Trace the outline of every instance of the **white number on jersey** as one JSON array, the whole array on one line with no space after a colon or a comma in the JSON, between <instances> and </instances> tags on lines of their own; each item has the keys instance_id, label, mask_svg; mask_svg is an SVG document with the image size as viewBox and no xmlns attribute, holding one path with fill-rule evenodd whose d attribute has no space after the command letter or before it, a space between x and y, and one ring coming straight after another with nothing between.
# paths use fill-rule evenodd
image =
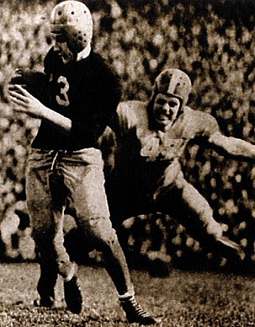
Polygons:
<instances>
[{"instance_id":1,"label":"white number on jersey","mask_svg":"<svg viewBox=\"0 0 255 327\"><path fill-rule=\"evenodd\" d=\"M60 95L58 95L56 96L56 100L59 105L65 106L69 106L70 103L67 92L68 92L69 88L69 84L65 76L60 76L57 81L58 83L63 85L64 86L60 87Z\"/></svg>"},{"instance_id":2,"label":"white number on jersey","mask_svg":"<svg viewBox=\"0 0 255 327\"><path fill-rule=\"evenodd\" d=\"M141 140L141 148L140 153L142 157L147 157L147 161L155 161L159 153L159 139L153 136L154 135L149 135L145 137L142 137Z\"/></svg>"}]
</instances>

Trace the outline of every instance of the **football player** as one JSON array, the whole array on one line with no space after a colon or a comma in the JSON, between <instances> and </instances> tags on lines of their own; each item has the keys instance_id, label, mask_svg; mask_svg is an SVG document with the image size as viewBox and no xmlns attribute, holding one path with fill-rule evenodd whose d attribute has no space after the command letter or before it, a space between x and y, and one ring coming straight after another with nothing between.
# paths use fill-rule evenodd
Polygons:
<instances>
[{"instance_id":1,"label":"football player","mask_svg":"<svg viewBox=\"0 0 255 327\"><path fill-rule=\"evenodd\" d=\"M91 49L93 25L90 11L81 1L64 1L55 6L51 15L51 29L54 45L47 54L45 60L45 78L41 78L45 85L44 95L37 98L19 84L10 84L9 95L15 110L41 120L41 124L38 133L33 141L29 157L26 178L26 188L27 202L33 230L33 236L36 243L41 272L38 287L40 298L37 304L46 307L51 307L54 302L54 288L58 274L64 278L64 293L67 306L74 313L80 313L82 309L82 296L78 281L76 265L71 261L63 243L63 216L66 209L75 217L78 227L84 232L84 236L89 235L94 241L96 247L103 252L107 270L115 285L119 295L120 301L129 322L136 322L146 325L157 322L136 302L132 283L124 254L110 220L104 185L103 161L97 141L114 113L120 98L120 90L118 81L99 55Z\"/></svg>"},{"instance_id":2,"label":"football player","mask_svg":"<svg viewBox=\"0 0 255 327\"><path fill-rule=\"evenodd\" d=\"M200 145L210 147L222 154L240 159L255 160L255 146L241 139L225 136L221 133L216 119L208 113L193 110L186 105L192 88L190 78L182 71L178 69L166 69L158 75L153 86L151 98L147 103L133 100L120 103L117 109L117 113L112 125L112 131L105 133L105 139L115 139L116 144L114 148L113 161L110 173L106 180L106 188L112 221L117 230L121 232L121 224L126 218L148 213L159 212L169 215L184 226L189 234L196 239L207 252L215 252L223 257L238 261L243 259L244 254L240 246L223 235L227 226L216 221L213 216L213 212L207 201L185 178L181 168L180 159L189 143L193 141Z\"/></svg>"}]
</instances>

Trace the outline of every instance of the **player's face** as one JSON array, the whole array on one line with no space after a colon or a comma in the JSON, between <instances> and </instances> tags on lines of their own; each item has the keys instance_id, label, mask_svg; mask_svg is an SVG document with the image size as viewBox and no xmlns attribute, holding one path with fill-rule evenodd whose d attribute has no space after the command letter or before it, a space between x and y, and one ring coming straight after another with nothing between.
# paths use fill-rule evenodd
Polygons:
<instances>
[{"instance_id":1,"label":"player's face","mask_svg":"<svg viewBox=\"0 0 255 327\"><path fill-rule=\"evenodd\" d=\"M52 33L52 35L54 43L54 51L55 51L62 57L63 61L65 64L67 63L75 60L75 55L70 49L68 45L68 41L65 35L64 35L60 33Z\"/></svg>"},{"instance_id":2,"label":"player's face","mask_svg":"<svg viewBox=\"0 0 255 327\"><path fill-rule=\"evenodd\" d=\"M175 97L159 93L156 97L154 102L153 111L153 117L159 129L165 131L171 126L173 122L176 118L181 105L181 103L179 99Z\"/></svg>"}]
</instances>

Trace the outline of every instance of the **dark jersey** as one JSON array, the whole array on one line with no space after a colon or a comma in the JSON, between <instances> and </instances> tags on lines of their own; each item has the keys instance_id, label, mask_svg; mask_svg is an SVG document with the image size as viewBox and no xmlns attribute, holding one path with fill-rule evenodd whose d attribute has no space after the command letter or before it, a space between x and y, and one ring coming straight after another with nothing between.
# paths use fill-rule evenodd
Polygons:
<instances>
[{"instance_id":1,"label":"dark jersey","mask_svg":"<svg viewBox=\"0 0 255 327\"><path fill-rule=\"evenodd\" d=\"M112 117L117 107L120 97L120 87L117 79L110 69L106 65L100 55L97 54L92 51L88 57L77 62L71 62L67 64L63 64L61 57L55 53L52 47L46 56L44 64L48 87L45 91L45 98L44 104L53 110L72 120L71 134L67 134L50 122L42 120L38 133L31 147L45 149L57 149L76 150L89 147L97 147L97 141Z\"/></svg>"}]
</instances>

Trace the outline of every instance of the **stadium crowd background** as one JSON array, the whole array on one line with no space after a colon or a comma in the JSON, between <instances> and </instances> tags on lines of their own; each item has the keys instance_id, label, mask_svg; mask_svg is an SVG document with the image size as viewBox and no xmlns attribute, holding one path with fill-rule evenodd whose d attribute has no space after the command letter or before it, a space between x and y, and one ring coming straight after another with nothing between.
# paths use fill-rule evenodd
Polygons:
<instances>
[{"instance_id":1,"label":"stadium crowd background","mask_svg":"<svg viewBox=\"0 0 255 327\"><path fill-rule=\"evenodd\" d=\"M154 0L88 0L84 2L91 10L94 21L94 47L116 71L120 78L123 90L123 99L134 99L147 100L150 95L151 86L154 79L164 68L171 67L183 69L191 77L193 84L193 92L189 104L193 108L211 113L217 120L223 133L228 136L236 136L255 144L255 59L255 2L247 0L207 0ZM38 124L33 118L13 113L6 99L6 85L15 68L22 67L41 70L44 56L51 44L50 33L45 18L58 1L34 1L2 0L0 4L0 27L1 31L0 44L0 146L1 150L0 199L1 236L0 259L9 259L34 260L34 244L30 236L29 220L26 208L24 188L25 182L24 173L29 145L38 128ZM208 200L214 211L216 220L226 223L229 227L227 234L245 247L247 266L254 266L255 260L255 164L235 161L221 156L210 150L191 145L183 159L183 167L186 177ZM200 250L199 243L188 236L184 228L171 219L158 213L157 217L149 216L134 217L125 222L130 253L129 260L144 262L162 262L191 267L214 261Z\"/></svg>"}]
</instances>

